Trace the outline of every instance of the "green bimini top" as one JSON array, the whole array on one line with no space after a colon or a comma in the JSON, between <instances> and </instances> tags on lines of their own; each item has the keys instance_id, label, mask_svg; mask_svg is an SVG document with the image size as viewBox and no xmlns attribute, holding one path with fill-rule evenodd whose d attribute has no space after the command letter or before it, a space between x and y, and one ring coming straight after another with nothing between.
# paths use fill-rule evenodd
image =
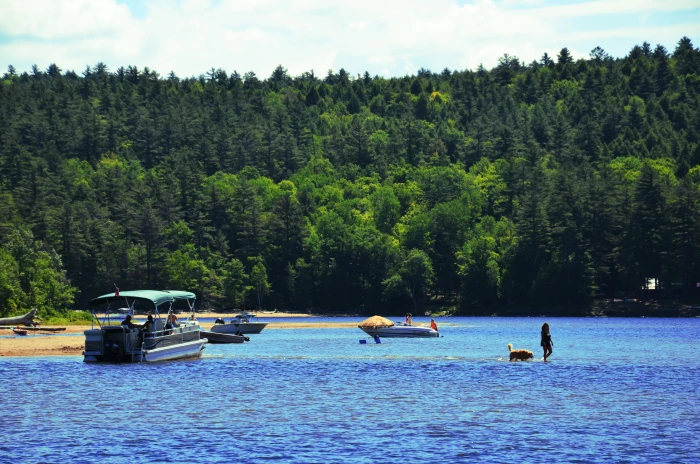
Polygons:
<instances>
[{"instance_id":1,"label":"green bimini top","mask_svg":"<svg viewBox=\"0 0 700 464\"><path fill-rule=\"evenodd\" d=\"M133 299L137 299L151 301L156 308L164 303L180 300L192 300L196 299L195 294L191 292L175 290L168 290L164 291L154 290L135 290L133 291L120 291L118 296L113 293L103 295L91 300L91 306L94 307L100 304L106 303L110 303L124 299L128 300Z\"/></svg>"}]
</instances>

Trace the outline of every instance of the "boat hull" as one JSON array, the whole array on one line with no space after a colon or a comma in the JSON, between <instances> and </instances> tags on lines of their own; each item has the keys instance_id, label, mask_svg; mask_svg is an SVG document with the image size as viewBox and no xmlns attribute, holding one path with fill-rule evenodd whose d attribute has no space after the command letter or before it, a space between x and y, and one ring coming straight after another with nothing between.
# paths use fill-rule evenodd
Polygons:
<instances>
[{"instance_id":1,"label":"boat hull","mask_svg":"<svg viewBox=\"0 0 700 464\"><path fill-rule=\"evenodd\" d=\"M244 322L242 323L238 323L216 324L211 328L211 332L219 333L232 334L239 332L242 334L258 334L265 328L268 323L266 322Z\"/></svg>"},{"instance_id":2,"label":"boat hull","mask_svg":"<svg viewBox=\"0 0 700 464\"><path fill-rule=\"evenodd\" d=\"M154 362L201 357L202 352L207 344L207 338L193 341L166 346L148 350L143 350L142 355L142 360L146 362Z\"/></svg>"},{"instance_id":3,"label":"boat hull","mask_svg":"<svg viewBox=\"0 0 700 464\"><path fill-rule=\"evenodd\" d=\"M370 336L377 336L381 338L434 338L439 337L439 333L431 328L415 326L394 326L390 327L358 327Z\"/></svg>"},{"instance_id":4,"label":"boat hull","mask_svg":"<svg viewBox=\"0 0 700 464\"><path fill-rule=\"evenodd\" d=\"M210 331L200 330L200 337L207 339L209 344L240 344L245 342L248 337L241 335L237 335L225 333L218 333Z\"/></svg>"},{"instance_id":5,"label":"boat hull","mask_svg":"<svg viewBox=\"0 0 700 464\"><path fill-rule=\"evenodd\" d=\"M200 338L199 325L184 325L171 329L161 330L157 334L153 333L142 335L138 329L129 329L122 326L111 326L100 329L92 329L84 331L86 338L84 355L84 362L153 362L200 357L203 349L207 342L206 338Z\"/></svg>"}]
</instances>

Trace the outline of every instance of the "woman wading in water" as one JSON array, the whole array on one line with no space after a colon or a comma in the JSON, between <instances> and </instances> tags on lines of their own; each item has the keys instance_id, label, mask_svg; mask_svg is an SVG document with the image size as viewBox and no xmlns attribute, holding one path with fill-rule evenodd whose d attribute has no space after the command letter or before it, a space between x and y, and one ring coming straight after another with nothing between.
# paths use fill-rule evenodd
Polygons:
<instances>
[{"instance_id":1,"label":"woman wading in water","mask_svg":"<svg viewBox=\"0 0 700 464\"><path fill-rule=\"evenodd\" d=\"M552 355L552 351L553 344L548 323L544 323L542 327L541 334L541 345L544 350L544 361L547 361L547 358Z\"/></svg>"}]
</instances>

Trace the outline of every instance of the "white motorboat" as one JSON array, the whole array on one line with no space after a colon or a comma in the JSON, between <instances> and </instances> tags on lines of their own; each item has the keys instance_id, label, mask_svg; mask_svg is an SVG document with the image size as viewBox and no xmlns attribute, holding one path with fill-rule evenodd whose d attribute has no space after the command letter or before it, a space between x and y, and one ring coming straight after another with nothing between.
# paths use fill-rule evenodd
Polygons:
<instances>
[{"instance_id":1,"label":"white motorboat","mask_svg":"<svg viewBox=\"0 0 700 464\"><path fill-rule=\"evenodd\" d=\"M380 316L373 316L360 323L358 327L372 337L405 338L439 337L439 332L429 327L419 326L403 323L395 323L387 319Z\"/></svg>"},{"instance_id":2,"label":"white motorboat","mask_svg":"<svg viewBox=\"0 0 700 464\"><path fill-rule=\"evenodd\" d=\"M243 335L238 335L226 333L219 333L213 332L206 330L200 330L200 338L203 338L207 339L209 344L240 344L250 340L250 338Z\"/></svg>"},{"instance_id":3,"label":"white motorboat","mask_svg":"<svg viewBox=\"0 0 700 464\"><path fill-rule=\"evenodd\" d=\"M257 315L243 311L232 319L230 323L215 323L210 330L211 332L232 334L259 334L268 324L268 322L260 322L256 320L253 320Z\"/></svg>"},{"instance_id":4,"label":"white motorboat","mask_svg":"<svg viewBox=\"0 0 700 464\"><path fill-rule=\"evenodd\" d=\"M412 325L395 325L390 327L360 327L364 332L371 336L375 336L392 338L415 337L439 337L439 332L436 331L429 327L425 327Z\"/></svg>"},{"instance_id":5,"label":"white motorboat","mask_svg":"<svg viewBox=\"0 0 700 464\"><path fill-rule=\"evenodd\" d=\"M84 332L86 338L85 343L84 362L152 362L187 358L200 357L208 339L200 339L200 326L194 318L194 304L195 296L192 292L174 291L137 290L103 295L92 300L93 328ZM114 325L110 319L110 304L123 301L125 301L133 314L134 304L149 307L153 313L153 322L147 331L133 325ZM159 307L167 305L168 317L173 313L173 304L177 301L186 301L193 316L179 323L164 324L159 314ZM105 317L102 323L95 317L96 307L106 304ZM96 319L99 327L95 328L94 323Z\"/></svg>"}]
</instances>

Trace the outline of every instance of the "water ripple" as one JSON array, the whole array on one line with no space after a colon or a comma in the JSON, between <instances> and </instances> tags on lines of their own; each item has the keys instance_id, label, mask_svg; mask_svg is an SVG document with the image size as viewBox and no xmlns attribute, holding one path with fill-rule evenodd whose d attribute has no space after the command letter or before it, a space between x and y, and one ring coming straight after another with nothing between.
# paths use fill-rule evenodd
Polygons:
<instances>
[{"instance_id":1,"label":"water ripple","mask_svg":"<svg viewBox=\"0 0 700 464\"><path fill-rule=\"evenodd\" d=\"M0 424L6 443L20 444L24 462L203 462L360 462L453 461L471 462L700 462L695 440L700 432L697 373L700 362L694 354L700 320L559 319L550 321L556 345L552 362L508 362L506 344L532 349L537 348L540 321L534 318L517 319L467 318L445 326L445 338L430 340L383 340L381 344L361 345L359 330L298 329L263 332L244 345L209 345L204 359L148 365L85 365L76 357L0 359L4 391L10 391L17 411L6 405ZM9 462L17 447L0 446L0 462Z\"/></svg>"}]
</instances>

